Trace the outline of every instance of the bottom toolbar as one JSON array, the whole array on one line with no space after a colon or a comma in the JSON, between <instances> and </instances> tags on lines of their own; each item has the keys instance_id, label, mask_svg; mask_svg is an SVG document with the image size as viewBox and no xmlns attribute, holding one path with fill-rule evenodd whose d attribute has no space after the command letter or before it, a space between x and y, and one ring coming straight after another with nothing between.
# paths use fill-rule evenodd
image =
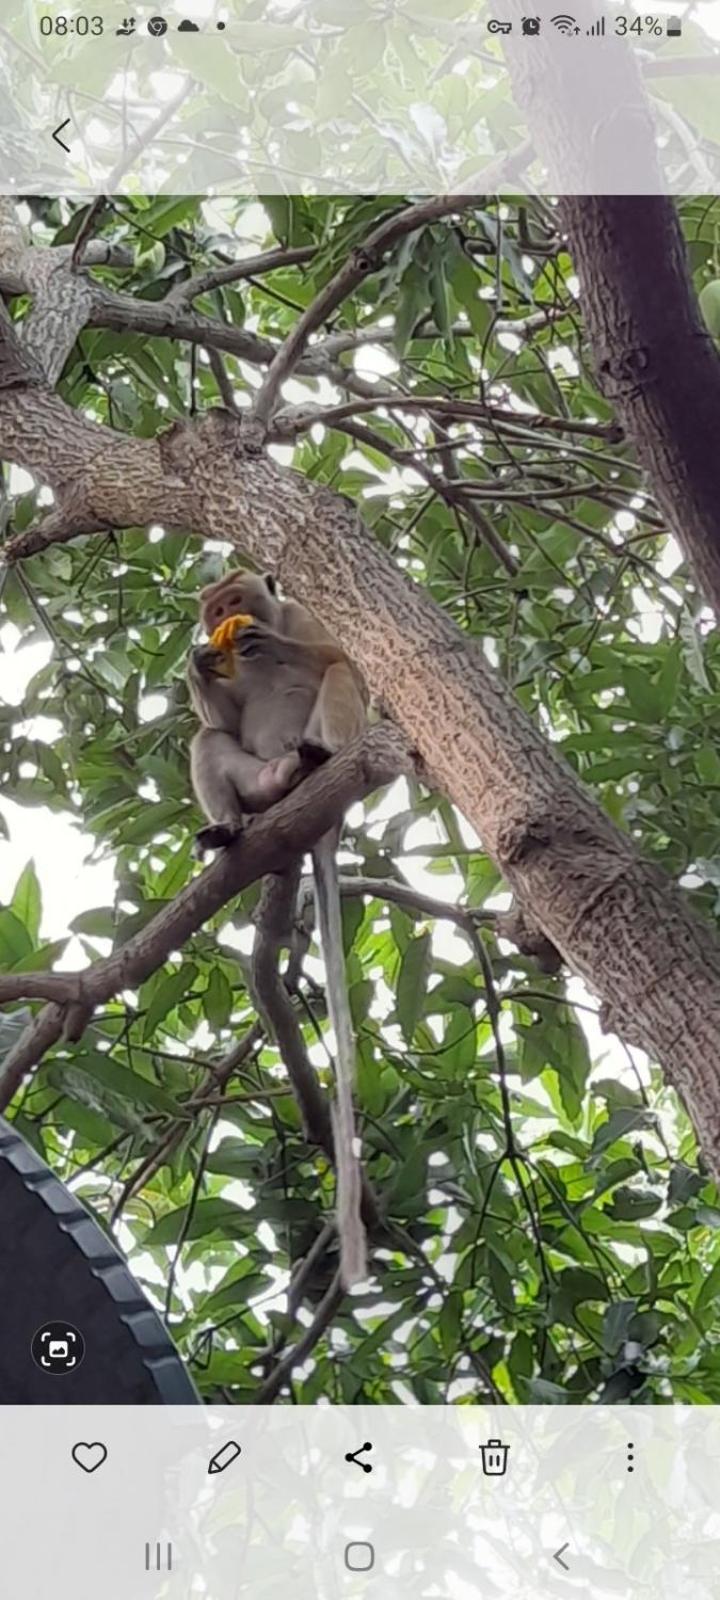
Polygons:
<instances>
[{"instance_id":1,"label":"bottom toolbar","mask_svg":"<svg viewBox=\"0 0 720 1600\"><path fill-rule=\"evenodd\" d=\"M720 1587L720 1411L710 1407L322 1408L4 1408L0 1414L0 1488L3 1594L32 1600L208 1600L288 1600L331 1600L344 1596L383 1600L559 1600L581 1592L585 1600L717 1600Z\"/></svg>"}]
</instances>

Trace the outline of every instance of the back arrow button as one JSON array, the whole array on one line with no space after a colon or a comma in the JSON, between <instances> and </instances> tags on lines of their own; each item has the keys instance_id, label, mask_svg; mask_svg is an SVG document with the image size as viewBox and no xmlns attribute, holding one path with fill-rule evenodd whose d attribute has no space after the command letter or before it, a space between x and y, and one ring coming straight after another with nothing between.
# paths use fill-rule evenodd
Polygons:
<instances>
[{"instance_id":1,"label":"back arrow button","mask_svg":"<svg viewBox=\"0 0 720 1600\"><path fill-rule=\"evenodd\" d=\"M566 1572L570 1570L568 1564L562 1559L564 1554L570 1547L568 1542L567 1542L555 1552L552 1559Z\"/></svg>"},{"instance_id":2,"label":"back arrow button","mask_svg":"<svg viewBox=\"0 0 720 1600\"><path fill-rule=\"evenodd\" d=\"M70 123L70 119L69 117L52 132L52 137L63 149L66 153L70 153L70 149L59 136Z\"/></svg>"}]
</instances>

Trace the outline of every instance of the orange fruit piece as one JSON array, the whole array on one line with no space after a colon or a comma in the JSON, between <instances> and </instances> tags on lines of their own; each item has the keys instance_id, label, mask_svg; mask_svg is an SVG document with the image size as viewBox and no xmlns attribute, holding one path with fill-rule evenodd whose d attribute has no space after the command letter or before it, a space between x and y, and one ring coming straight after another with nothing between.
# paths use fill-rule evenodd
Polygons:
<instances>
[{"instance_id":1,"label":"orange fruit piece","mask_svg":"<svg viewBox=\"0 0 720 1600\"><path fill-rule=\"evenodd\" d=\"M236 635L240 630L253 622L253 617L248 614L240 614L225 619L218 625L210 636L210 645L214 648L224 650L230 650Z\"/></svg>"}]
</instances>

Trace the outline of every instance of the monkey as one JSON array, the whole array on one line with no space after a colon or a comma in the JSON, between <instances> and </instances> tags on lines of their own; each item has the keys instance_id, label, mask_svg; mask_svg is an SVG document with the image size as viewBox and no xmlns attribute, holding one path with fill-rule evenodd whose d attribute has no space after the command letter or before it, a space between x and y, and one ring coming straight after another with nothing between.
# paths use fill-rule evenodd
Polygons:
<instances>
[{"instance_id":1,"label":"monkey","mask_svg":"<svg viewBox=\"0 0 720 1600\"><path fill-rule=\"evenodd\" d=\"M224 640L220 647L212 642L191 654L189 682L191 698L203 726L191 745L191 772L194 791L211 824L196 837L199 850L227 845L242 827L243 814L266 810L312 770L361 731L367 721L364 686L358 673L329 634L295 601L279 601L273 579L239 570L200 592L200 619L207 632ZM233 626L240 615L253 619L241 631Z\"/></svg>"},{"instance_id":2,"label":"monkey","mask_svg":"<svg viewBox=\"0 0 720 1600\"><path fill-rule=\"evenodd\" d=\"M190 694L201 725L191 745L191 779L196 797L209 822L195 839L199 853L229 845L239 836L246 815L265 811L366 727L366 698L361 678L332 636L297 602L279 600L273 578L239 570L201 591L199 616L211 642L191 649L187 672ZM352 1098L355 1052L344 961L336 857L339 827L319 839L312 852L319 931L327 979L328 1010L336 1041L336 1099L333 1116L342 1282L348 1288L366 1276L365 1232L360 1212L361 1188Z\"/></svg>"}]
</instances>

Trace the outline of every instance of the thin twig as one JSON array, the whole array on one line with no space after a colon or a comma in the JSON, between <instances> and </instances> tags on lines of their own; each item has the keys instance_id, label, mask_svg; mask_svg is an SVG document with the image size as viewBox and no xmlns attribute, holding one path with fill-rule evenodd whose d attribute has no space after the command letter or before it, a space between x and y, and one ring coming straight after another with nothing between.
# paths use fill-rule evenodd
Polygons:
<instances>
[{"instance_id":1,"label":"thin twig","mask_svg":"<svg viewBox=\"0 0 720 1600\"><path fill-rule=\"evenodd\" d=\"M105 195L98 195L88 208L75 240L70 259L70 271L76 273L84 264L85 248L91 237L96 224L103 212L107 203Z\"/></svg>"},{"instance_id":2,"label":"thin twig","mask_svg":"<svg viewBox=\"0 0 720 1600\"><path fill-rule=\"evenodd\" d=\"M276 408L282 385L293 371L310 337L365 279L379 270L388 251L408 235L451 215L464 213L478 203L477 196L495 184L478 180L478 187L473 186L473 192L435 197L421 201L385 218L349 256L304 312L279 350L266 375L255 401L253 417L258 428L266 430ZM492 174L496 184L498 174L496 165Z\"/></svg>"},{"instance_id":3,"label":"thin twig","mask_svg":"<svg viewBox=\"0 0 720 1600\"><path fill-rule=\"evenodd\" d=\"M613 443L622 440L622 431L617 424L604 424L536 413L527 413L481 401L392 392L365 398L361 397L332 406L305 405L286 408L275 416L272 426L273 438L286 439L307 431L317 423L330 427L346 419L377 410L419 411L425 414L443 416L451 420L491 421L495 424L512 426L531 435L539 431L564 434L568 433Z\"/></svg>"},{"instance_id":4,"label":"thin twig","mask_svg":"<svg viewBox=\"0 0 720 1600\"><path fill-rule=\"evenodd\" d=\"M219 1117L221 1108L217 1107L212 1112L208 1120L193 1181L191 1193L178 1237L175 1250L170 1261L164 1303L164 1318L166 1325L170 1320L175 1283L183 1248L188 1236L204 1179L210 1151L210 1142Z\"/></svg>"},{"instance_id":5,"label":"thin twig","mask_svg":"<svg viewBox=\"0 0 720 1600\"><path fill-rule=\"evenodd\" d=\"M310 1325L297 1343L279 1362L257 1392L254 1403L261 1405L272 1404L291 1377L294 1369L310 1355L331 1323L344 1297L340 1273L338 1269L317 1309Z\"/></svg>"},{"instance_id":6,"label":"thin twig","mask_svg":"<svg viewBox=\"0 0 720 1600\"><path fill-rule=\"evenodd\" d=\"M409 885L392 879L380 878L349 877L339 879L340 894L345 897L364 896L395 903L415 915L448 920L463 928L472 927L480 924L493 926L500 914L492 910L479 909L443 902L418 892Z\"/></svg>"},{"instance_id":7,"label":"thin twig","mask_svg":"<svg viewBox=\"0 0 720 1600\"><path fill-rule=\"evenodd\" d=\"M186 280L166 298L180 304L186 304L219 288L287 266L302 265L310 262L317 252L315 246L290 248L280 247L270 249L235 262L209 269Z\"/></svg>"}]
</instances>

